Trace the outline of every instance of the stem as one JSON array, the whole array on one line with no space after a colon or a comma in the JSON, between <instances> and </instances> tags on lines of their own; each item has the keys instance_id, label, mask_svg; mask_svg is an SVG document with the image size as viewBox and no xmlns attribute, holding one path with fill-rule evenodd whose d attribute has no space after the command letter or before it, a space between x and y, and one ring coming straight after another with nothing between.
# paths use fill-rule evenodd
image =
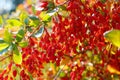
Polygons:
<instances>
[{"instance_id":1,"label":"stem","mask_svg":"<svg viewBox=\"0 0 120 80\"><path fill-rule=\"evenodd\" d=\"M35 29L30 35L28 38L29 38L39 29L40 29L41 26L40 25L36 28Z\"/></svg>"},{"instance_id":2,"label":"stem","mask_svg":"<svg viewBox=\"0 0 120 80\"><path fill-rule=\"evenodd\" d=\"M53 80L57 80L57 79L59 75L62 71L63 69L66 65L67 64L63 65L64 66L60 69L59 70Z\"/></svg>"},{"instance_id":3,"label":"stem","mask_svg":"<svg viewBox=\"0 0 120 80\"><path fill-rule=\"evenodd\" d=\"M9 55L1 59L0 58L0 62L1 62L10 57L11 56L13 55L11 54L9 54Z\"/></svg>"},{"instance_id":4,"label":"stem","mask_svg":"<svg viewBox=\"0 0 120 80\"><path fill-rule=\"evenodd\" d=\"M63 3L57 6L61 6L65 4L71 0L68 0Z\"/></svg>"}]
</instances>

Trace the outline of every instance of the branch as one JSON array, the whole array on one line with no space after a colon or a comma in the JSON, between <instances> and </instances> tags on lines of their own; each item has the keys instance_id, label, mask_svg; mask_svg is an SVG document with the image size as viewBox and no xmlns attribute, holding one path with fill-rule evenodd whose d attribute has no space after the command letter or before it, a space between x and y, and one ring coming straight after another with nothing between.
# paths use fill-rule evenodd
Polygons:
<instances>
[{"instance_id":1,"label":"branch","mask_svg":"<svg viewBox=\"0 0 120 80\"><path fill-rule=\"evenodd\" d=\"M68 0L63 3L57 6L61 6L65 4L71 0Z\"/></svg>"},{"instance_id":2,"label":"branch","mask_svg":"<svg viewBox=\"0 0 120 80\"><path fill-rule=\"evenodd\" d=\"M1 59L0 58L0 62L1 62L10 57L11 56L13 55L11 54L9 54L9 55Z\"/></svg>"},{"instance_id":3,"label":"branch","mask_svg":"<svg viewBox=\"0 0 120 80\"><path fill-rule=\"evenodd\" d=\"M38 27L34 29L32 33L31 32L30 36L27 37L30 38L39 28L40 30L41 25L38 26Z\"/></svg>"},{"instance_id":4,"label":"branch","mask_svg":"<svg viewBox=\"0 0 120 80\"><path fill-rule=\"evenodd\" d=\"M57 80L57 79L59 75L62 71L63 69L66 65L67 64L63 65L64 66L60 69L59 70L53 80Z\"/></svg>"}]
</instances>

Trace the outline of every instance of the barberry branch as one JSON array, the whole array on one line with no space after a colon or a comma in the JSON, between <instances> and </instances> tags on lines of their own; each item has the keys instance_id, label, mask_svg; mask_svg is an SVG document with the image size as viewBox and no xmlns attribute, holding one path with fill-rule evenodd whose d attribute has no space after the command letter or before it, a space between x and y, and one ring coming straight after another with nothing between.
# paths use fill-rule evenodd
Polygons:
<instances>
[{"instance_id":1,"label":"barberry branch","mask_svg":"<svg viewBox=\"0 0 120 80\"><path fill-rule=\"evenodd\" d=\"M66 65L67 64L63 65L63 67L59 69L53 80L57 80L58 77L60 73L61 73L63 69Z\"/></svg>"},{"instance_id":2,"label":"barberry branch","mask_svg":"<svg viewBox=\"0 0 120 80\"><path fill-rule=\"evenodd\" d=\"M13 55L11 54L9 54L9 55L1 59L0 58L0 62L1 62L10 57L11 56Z\"/></svg>"},{"instance_id":3,"label":"barberry branch","mask_svg":"<svg viewBox=\"0 0 120 80\"><path fill-rule=\"evenodd\" d=\"M41 25L40 25L36 28L35 28L28 38L30 38L39 28L40 30Z\"/></svg>"},{"instance_id":4,"label":"barberry branch","mask_svg":"<svg viewBox=\"0 0 120 80\"><path fill-rule=\"evenodd\" d=\"M63 3L57 6L61 6L69 2L70 1L72 0L68 0Z\"/></svg>"}]
</instances>

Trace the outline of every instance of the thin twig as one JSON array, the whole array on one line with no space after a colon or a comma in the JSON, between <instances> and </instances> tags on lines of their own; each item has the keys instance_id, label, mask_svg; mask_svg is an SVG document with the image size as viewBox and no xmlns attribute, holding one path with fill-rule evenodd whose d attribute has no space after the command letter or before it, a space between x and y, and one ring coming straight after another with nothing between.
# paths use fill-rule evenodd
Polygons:
<instances>
[{"instance_id":1,"label":"thin twig","mask_svg":"<svg viewBox=\"0 0 120 80\"><path fill-rule=\"evenodd\" d=\"M72 56L65 54L64 55L64 56L69 57L70 59L74 58Z\"/></svg>"},{"instance_id":2,"label":"thin twig","mask_svg":"<svg viewBox=\"0 0 120 80\"><path fill-rule=\"evenodd\" d=\"M42 26L37 26L39 27L35 28L33 32L32 32L28 38L29 38Z\"/></svg>"},{"instance_id":3,"label":"thin twig","mask_svg":"<svg viewBox=\"0 0 120 80\"><path fill-rule=\"evenodd\" d=\"M9 55L1 59L0 62L4 61L5 59L10 57L11 56L13 55L11 54L9 54Z\"/></svg>"},{"instance_id":4,"label":"thin twig","mask_svg":"<svg viewBox=\"0 0 120 80\"><path fill-rule=\"evenodd\" d=\"M59 70L53 80L57 80L57 79L59 75L62 71L63 69L66 65L67 64L63 65L63 67L59 69Z\"/></svg>"},{"instance_id":5,"label":"thin twig","mask_svg":"<svg viewBox=\"0 0 120 80\"><path fill-rule=\"evenodd\" d=\"M63 3L57 6L61 6L65 4L71 0L68 0Z\"/></svg>"}]
</instances>

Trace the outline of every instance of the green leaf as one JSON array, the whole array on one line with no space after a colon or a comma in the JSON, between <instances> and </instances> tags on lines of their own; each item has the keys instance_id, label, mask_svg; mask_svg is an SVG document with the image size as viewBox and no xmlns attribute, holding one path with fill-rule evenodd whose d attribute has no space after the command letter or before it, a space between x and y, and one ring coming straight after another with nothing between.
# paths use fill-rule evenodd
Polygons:
<instances>
[{"instance_id":1,"label":"green leaf","mask_svg":"<svg viewBox=\"0 0 120 80\"><path fill-rule=\"evenodd\" d=\"M12 26L22 26L22 24L19 20L15 19L10 19L6 21L8 22L7 23L11 25Z\"/></svg>"},{"instance_id":2,"label":"green leaf","mask_svg":"<svg viewBox=\"0 0 120 80\"><path fill-rule=\"evenodd\" d=\"M104 33L105 38L110 42L117 47L119 47L120 49L120 30L113 29L113 30L108 31Z\"/></svg>"},{"instance_id":3,"label":"green leaf","mask_svg":"<svg viewBox=\"0 0 120 80\"><path fill-rule=\"evenodd\" d=\"M26 41L22 42L19 42L19 46L22 47L26 47L28 44L28 42L24 42Z\"/></svg>"},{"instance_id":4,"label":"green leaf","mask_svg":"<svg viewBox=\"0 0 120 80\"><path fill-rule=\"evenodd\" d=\"M80 52L79 45L76 46L76 51L79 52Z\"/></svg>"},{"instance_id":5,"label":"green leaf","mask_svg":"<svg viewBox=\"0 0 120 80\"><path fill-rule=\"evenodd\" d=\"M29 19L27 17L24 21L24 22L27 26L29 23Z\"/></svg>"},{"instance_id":6,"label":"green leaf","mask_svg":"<svg viewBox=\"0 0 120 80\"><path fill-rule=\"evenodd\" d=\"M40 19L36 16L32 15L28 17L32 20L38 20Z\"/></svg>"},{"instance_id":7,"label":"green leaf","mask_svg":"<svg viewBox=\"0 0 120 80\"><path fill-rule=\"evenodd\" d=\"M0 54L3 54L7 52L9 47L8 45L8 47L0 51Z\"/></svg>"},{"instance_id":8,"label":"green leaf","mask_svg":"<svg viewBox=\"0 0 120 80\"><path fill-rule=\"evenodd\" d=\"M2 39L0 39L0 44L6 42Z\"/></svg>"},{"instance_id":9,"label":"green leaf","mask_svg":"<svg viewBox=\"0 0 120 80\"><path fill-rule=\"evenodd\" d=\"M0 51L1 51L7 48L9 45L8 43L0 43Z\"/></svg>"},{"instance_id":10,"label":"green leaf","mask_svg":"<svg viewBox=\"0 0 120 80\"><path fill-rule=\"evenodd\" d=\"M3 20L1 15L0 18L0 27L3 23Z\"/></svg>"},{"instance_id":11,"label":"green leaf","mask_svg":"<svg viewBox=\"0 0 120 80\"><path fill-rule=\"evenodd\" d=\"M54 3L51 1L50 1L47 6L48 9L51 10L55 7Z\"/></svg>"},{"instance_id":12,"label":"green leaf","mask_svg":"<svg viewBox=\"0 0 120 80\"><path fill-rule=\"evenodd\" d=\"M113 75L114 79L115 80L119 80L120 79L119 75L115 74Z\"/></svg>"},{"instance_id":13,"label":"green leaf","mask_svg":"<svg viewBox=\"0 0 120 80\"><path fill-rule=\"evenodd\" d=\"M40 14L40 18L43 20L41 21L47 22L51 20L51 16L44 11L45 12L41 12Z\"/></svg>"},{"instance_id":14,"label":"green leaf","mask_svg":"<svg viewBox=\"0 0 120 80\"><path fill-rule=\"evenodd\" d=\"M44 27L42 27L33 35L38 38L39 37L41 37L44 31Z\"/></svg>"},{"instance_id":15,"label":"green leaf","mask_svg":"<svg viewBox=\"0 0 120 80\"><path fill-rule=\"evenodd\" d=\"M5 41L9 43L11 43L13 38L12 37L12 33L8 31L10 30L6 29L4 33L4 39L3 37L4 41Z\"/></svg>"},{"instance_id":16,"label":"green leaf","mask_svg":"<svg viewBox=\"0 0 120 80\"><path fill-rule=\"evenodd\" d=\"M41 18L43 22L49 22L50 21L52 16L56 14L54 13L57 13L59 9L59 7L57 7L52 10L47 11L49 12L44 11L40 13L40 18Z\"/></svg>"},{"instance_id":17,"label":"green leaf","mask_svg":"<svg viewBox=\"0 0 120 80\"><path fill-rule=\"evenodd\" d=\"M38 26L40 22L39 18L33 15L32 15L28 17L30 18L30 24L28 25L36 27Z\"/></svg>"},{"instance_id":18,"label":"green leaf","mask_svg":"<svg viewBox=\"0 0 120 80\"><path fill-rule=\"evenodd\" d=\"M86 51L87 56L90 58L91 58L93 54L92 51L88 50L89 51Z\"/></svg>"},{"instance_id":19,"label":"green leaf","mask_svg":"<svg viewBox=\"0 0 120 80\"><path fill-rule=\"evenodd\" d=\"M59 76L62 77L64 77L66 74L62 71Z\"/></svg>"},{"instance_id":20,"label":"green leaf","mask_svg":"<svg viewBox=\"0 0 120 80\"><path fill-rule=\"evenodd\" d=\"M13 61L17 64L21 64L22 62L22 56L21 51L20 53L17 47L18 46L14 44L13 47Z\"/></svg>"},{"instance_id":21,"label":"green leaf","mask_svg":"<svg viewBox=\"0 0 120 80\"><path fill-rule=\"evenodd\" d=\"M33 79L32 75L29 71L28 74L30 78L30 80L34 80Z\"/></svg>"},{"instance_id":22,"label":"green leaf","mask_svg":"<svg viewBox=\"0 0 120 80\"><path fill-rule=\"evenodd\" d=\"M25 33L23 29L19 30L19 31L16 36L17 43L18 42L20 42L23 38Z\"/></svg>"},{"instance_id":23,"label":"green leaf","mask_svg":"<svg viewBox=\"0 0 120 80\"><path fill-rule=\"evenodd\" d=\"M20 17L20 21L24 24L28 25L29 23L28 14L24 12L21 12Z\"/></svg>"},{"instance_id":24,"label":"green leaf","mask_svg":"<svg viewBox=\"0 0 120 80\"><path fill-rule=\"evenodd\" d=\"M35 14L36 13L35 6L32 6L32 12Z\"/></svg>"},{"instance_id":25,"label":"green leaf","mask_svg":"<svg viewBox=\"0 0 120 80\"><path fill-rule=\"evenodd\" d=\"M94 55L93 57L93 61L95 61L95 63L100 63L100 55Z\"/></svg>"},{"instance_id":26,"label":"green leaf","mask_svg":"<svg viewBox=\"0 0 120 80\"><path fill-rule=\"evenodd\" d=\"M31 27L28 27L27 30L31 33L33 30Z\"/></svg>"},{"instance_id":27,"label":"green leaf","mask_svg":"<svg viewBox=\"0 0 120 80\"><path fill-rule=\"evenodd\" d=\"M101 0L102 3L105 3L107 1L105 0Z\"/></svg>"}]
</instances>

